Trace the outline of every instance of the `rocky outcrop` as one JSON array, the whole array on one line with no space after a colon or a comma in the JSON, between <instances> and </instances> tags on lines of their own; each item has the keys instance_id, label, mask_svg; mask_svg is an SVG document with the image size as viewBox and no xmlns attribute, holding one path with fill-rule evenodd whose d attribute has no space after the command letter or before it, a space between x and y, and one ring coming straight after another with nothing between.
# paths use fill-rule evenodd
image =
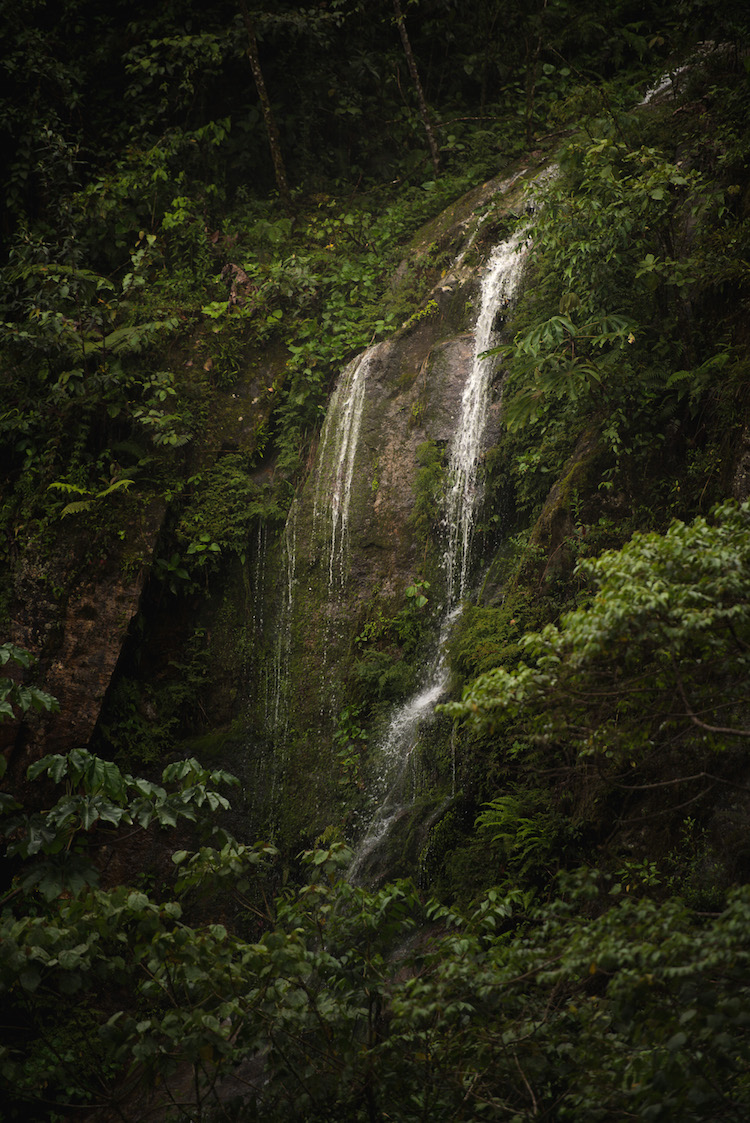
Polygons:
<instances>
[{"instance_id":1,"label":"rocky outcrop","mask_svg":"<svg viewBox=\"0 0 750 1123\"><path fill-rule=\"evenodd\" d=\"M135 616L165 512L165 501L156 499L134 511L123 524L128 528L121 539L98 542L88 524L61 525L57 541L41 561L41 547L32 545L16 564L9 638L38 658L33 679L58 700L59 712L26 720L22 726L4 728L5 744L16 744L16 768L47 752L64 752L89 742L130 625Z\"/></svg>"},{"instance_id":2,"label":"rocky outcrop","mask_svg":"<svg viewBox=\"0 0 750 1123\"><path fill-rule=\"evenodd\" d=\"M441 601L440 540L427 543L414 526L415 484L420 466L418 450L427 442L443 450L455 432L461 411L461 397L474 357L473 329L481 266L497 240L496 226L519 201L519 188L516 177L488 184L455 209L453 219L438 237L457 251L452 267L439 277L423 305L395 336L374 346L347 369L332 400L315 465L294 508L293 559L289 617L289 656L284 713L284 818L290 832L316 834L332 821L333 777L336 771L332 734L338 714L346 698L346 678L357 655L354 640L368 622L391 619L404 607L406 586L417 580L429 580L434 606ZM490 406L489 440L497 417L497 406ZM414 253L421 253L430 234L419 237ZM336 438L332 435L352 424L352 433Z\"/></svg>"}]
</instances>

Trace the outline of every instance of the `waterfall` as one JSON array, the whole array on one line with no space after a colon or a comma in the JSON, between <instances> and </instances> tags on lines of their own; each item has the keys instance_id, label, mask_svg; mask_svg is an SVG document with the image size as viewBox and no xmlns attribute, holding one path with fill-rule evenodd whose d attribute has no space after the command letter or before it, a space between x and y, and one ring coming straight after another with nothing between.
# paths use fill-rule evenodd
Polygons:
<instances>
[{"instance_id":1,"label":"waterfall","mask_svg":"<svg viewBox=\"0 0 750 1123\"><path fill-rule=\"evenodd\" d=\"M656 83L647 89L637 108L641 108L649 106L663 99L665 95L677 96L680 76L697 66L711 55L718 49L716 44L712 41L697 43L695 48L682 65L673 68L660 76Z\"/></svg>"},{"instance_id":2,"label":"waterfall","mask_svg":"<svg viewBox=\"0 0 750 1123\"><path fill-rule=\"evenodd\" d=\"M257 526L257 534L255 548L255 562L252 587L253 607L253 631L258 636L262 636L264 627L264 608L265 574L268 532L265 520L259 518Z\"/></svg>"},{"instance_id":3,"label":"waterfall","mask_svg":"<svg viewBox=\"0 0 750 1123\"><path fill-rule=\"evenodd\" d=\"M343 586L345 574L345 556L349 508L358 438L365 398L367 374L375 348L371 348L351 361L343 373L332 396L322 434L313 512L314 534L322 533L328 553L328 581L329 595Z\"/></svg>"},{"instance_id":4,"label":"waterfall","mask_svg":"<svg viewBox=\"0 0 750 1123\"><path fill-rule=\"evenodd\" d=\"M496 340L496 320L512 303L518 284L522 267L522 257L518 250L523 232L518 232L493 250L481 283L480 308L474 331L474 351L472 367L463 390L460 416L450 450L449 483L445 507L448 540L444 563L446 575L448 611L465 595L470 560L474 521L479 503L478 471L489 409L491 378L494 367L492 359L483 356Z\"/></svg>"},{"instance_id":5,"label":"waterfall","mask_svg":"<svg viewBox=\"0 0 750 1123\"><path fill-rule=\"evenodd\" d=\"M371 786L371 802L375 808L349 868L349 879L356 882L361 876L369 859L389 833L391 827L409 806L409 801L404 799L402 782L409 764L411 753L417 742L419 726L431 713L447 687L448 671L444 654L444 646L460 610L455 607L443 617L437 646L420 690L410 699L396 710L379 747L379 771Z\"/></svg>"},{"instance_id":6,"label":"waterfall","mask_svg":"<svg viewBox=\"0 0 750 1123\"><path fill-rule=\"evenodd\" d=\"M285 755L290 731L290 715L294 709L290 667L295 643L312 618L300 619L300 581L309 588L310 570L322 563L325 572L323 612L314 622L326 632L318 658L305 658L306 687L318 683L321 725L325 725L336 710L336 696L330 685L328 673L328 653L336 638L337 611L344 603L342 594L346 579L349 512L360 431L366 396L368 371L373 358L382 345L377 344L354 358L340 374L329 403L309 493L296 495L289 512L281 541L281 558L276 635L271 671L267 680L265 726L277 743L280 758Z\"/></svg>"},{"instance_id":7,"label":"waterfall","mask_svg":"<svg viewBox=\"0 0 750 1123\"><path fill-rule=\"evenodd\" d=\"M372 802L375 808L350 867L349 876L354 882L362 877L368 861L388 834L391 827L410 805L403 792L403 781L412 752L417 742L420 723L432 714L447 686L448 672L444 646L460 611L460 601L466 595L474 524L480 498L479 465L484 443L495 361L484 354L497 341L499 324L515 298L523 266L522 230L497 246L491 255L481 283L479 313L475 324L472 366L463 389L460 412L450 448L448 489L445 501L445 521L447 525L447 543L443 561L446 580L447 602L435 651L419 692L395 712L378 750L379 772L372 785Z\"/></svg>"}]
</instances>

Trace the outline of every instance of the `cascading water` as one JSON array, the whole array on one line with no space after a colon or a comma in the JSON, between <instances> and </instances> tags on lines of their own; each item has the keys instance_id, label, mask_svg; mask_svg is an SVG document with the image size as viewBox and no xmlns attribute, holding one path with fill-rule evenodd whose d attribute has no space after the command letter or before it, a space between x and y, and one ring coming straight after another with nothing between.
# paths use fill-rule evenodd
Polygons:
<instances>
[{"instance_id":1,"label":"cascading water","mask_svg":"<svg viewBox=\"0 0 750 1123\"><path fill-rule=\"evenodd\" d=\"M481 284L479 313L475 325L472 367L463 389L460 414L451 443L449 465L449 486L445 503L445 519L447 526L447 545L444 557L447 601L436 650L419 692L395 712L379 749L379 773L372 787L372 803L375 808L350 867L349 878L354 881L361 879L371 858L395 822L410 804L403 783L412 752L417 742L420 723L432 714L447 685L448 673L444 650L449 634L460 612L460 602L467 592L473 530L480 497L478 470L486 431L494 360L484 354L496 342L498 316L511 306L516 294L523 266L523 231L519 231L493 250Z\"/></svg>"},{"instance_id":2,"label":"cascading water","mask_svg":"<svg viewBox=\"0 0 750 1123\"><path fill-rule=\"evenodd\" d=\"M443 617L436 651L420 691L396 710L379 747L379 771L371 788L371 802L375 808L362 838L356 849L349 870L349 880L356 882L361 878L371 857L388 834L392 826L410 805L403 783L412 751L416 743L420 724L429 716L445 691L448 678L448 672L444 655L444 647L460 609L455 607Z\"/></svg>"},{"instance_id":3,"label":"cascading water","mask_svg":"<svg viewBox=\"0 0 750 1123\"><path fill-rule=\"evenodd\" d=\"M353 358L340 376L330 402L323 429L318 457L318 473L315 485L313 509L313 538L327 565L328 615L326 625L326 638L318 671L320 675L320 717L323 722L338 709L337 697L328 679L328 653L336 639L338 626L337 611L342 603L345 584L349 511L360 430L366 395L368 370L378 345Z\"/></svg>"},{"instance_id":4,"label":"cascading water","mask_svg":"<svg viewBox=\"0 0 750 1123\"><path fill-rule=\"evenodd\" d=\"M322 531L328 552L328 579L329 595L343 586L345 574L345 558L348 518L355 459L365 396L367 373L375 347L354 358L343 373L332 396L322 435L319 457L320 468L316 485L313 517L316 536L323 519Z\"/></svg>"},{"instance_id":5,"label":"cascading water","mask_svg":"<svg viewBox=\"0 0 750 1123\"><path fill-rule=\"evenodd\" d=\"M451 446L449 472L449 487L446 498L445 512L448 540L444 563L445 567L448 611L465 595L470 561L474 522L479 502L478 470L490 403L490 388L493 365L492 358L482 357L495 341L497 315L510 306L514 298L522 267L522 259L519 248L523 232L519 232L494 249L481 283L480 308L474 331L474 352L472 368L463 390L460 417Z\"/></svg>"}]
</instances>

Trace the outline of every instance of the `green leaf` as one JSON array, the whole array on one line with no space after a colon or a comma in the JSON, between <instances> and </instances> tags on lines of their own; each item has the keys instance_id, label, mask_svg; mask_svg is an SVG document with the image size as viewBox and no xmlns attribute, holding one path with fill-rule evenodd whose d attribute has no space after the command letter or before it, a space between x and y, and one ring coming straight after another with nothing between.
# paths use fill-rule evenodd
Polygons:
<instances>
[{"instance_id":1,"label":"green leaf","mask_svg":"<svg viewBox=\"0 0 750 1123\"><path fill-rule=\"evenodd\" d=\"M150 903L148 897L144 893L137 891L129 892L126 903L128 908L134 912L142 912L147 909Z\"/></svg>"},{"instance_id":2,"label":"green leaf","mask_svg":"<svg viewBox=\"0 0 750 1123\"><path fill-rule=\"evenodd\" d=\"M37 989L41 981L41 974L37 968L30 966L24 969L18 976L21 986L26 990L32 992Z\"/></svg>"}]
</instances>

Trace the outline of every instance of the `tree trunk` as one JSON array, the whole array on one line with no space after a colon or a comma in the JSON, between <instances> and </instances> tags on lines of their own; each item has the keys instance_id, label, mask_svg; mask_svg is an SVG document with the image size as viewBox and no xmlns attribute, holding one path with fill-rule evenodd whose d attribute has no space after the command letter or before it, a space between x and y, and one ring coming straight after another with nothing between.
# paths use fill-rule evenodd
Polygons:
<instances>
[{"instance_id":1,"label":"tree trunk","mask_svg":"<svg viewBox=\"0 0 750 1123\"><path fill-rule=\"evenodd\" d=\"M544 25L544 16L547 6L548 0L544 0L539 16L539 32L533 50L528 39L526 41L526 66L525 91L526 95L525 116L526 145L530 148L533 143L534 135L533 122L535 103L536 86L539 60L543 45Z\"/></svg>"},{"instance_id":2,"label":"tree trunk","mask_svg":"<svg viewBox=\"0 0 750 1123\"><path fill-rule=\"evenodd\" d=\"M239 7L246 28L248 44L247 52L261 106L274 168L275 177L280 196L287 211L291 210L291 199L281 147L280 139L260 64L256 34L252 17L244 0L239 0Z\"/></svg>"},{"instance_id":3,"label":"tree trunk","mask_svg":"<svg viewBox=\"0 0 750 1123\"><path fill-rule=\"evenodd\" d=\"M417 68L406 29L403 14L401 9L400 0L393 0L393 6L410 73L417 95L420 111L432 158L435 174L439 174L439 152Z\"/></svg>"}]
</instances>

